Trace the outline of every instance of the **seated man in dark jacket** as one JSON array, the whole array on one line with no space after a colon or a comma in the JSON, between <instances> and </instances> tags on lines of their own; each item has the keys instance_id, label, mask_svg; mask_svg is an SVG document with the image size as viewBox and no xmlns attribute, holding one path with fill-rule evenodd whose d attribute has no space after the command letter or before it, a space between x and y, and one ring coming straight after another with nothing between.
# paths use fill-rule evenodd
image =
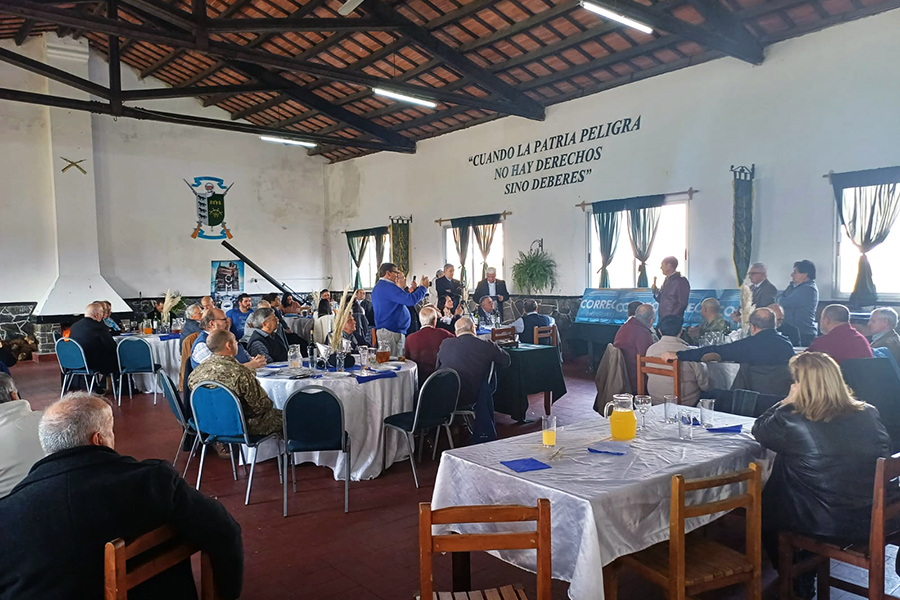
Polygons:
<instances>
[{"instance_id":1,"label":"seated man in dark jacket","mask_svg":"<svg viewBox=\"0 0 900 600\"><path fill-rule=\"evenodd\" d=\"M104 544L117 538L129 540L168 523L185 540L210 554L217 591L222 598L237 599L242 589L243 555L240 527L218 501L197 491L187 484L165 460L138 461L114 452L113 411L101 398L83 393L72 393L50 406L44 413L39 428L40 443L48 456L36 463L29 474L0 504L0 522L4 531L0 537L0 554L5 558L0 574L0 600L78 600L104 597ZM127 596L131 599L187 600L197 598L190 562L186 561L134 588Z\"/></svg>"},{"instance_id":2,"label":"seated man in dark jacket","mask_svg":"<svg viewBox=\"0 0 900 600\"><path fill-rule=\"evenodd\" d=\"M105 310L102 304L94 302L88 305L85 310L84 318L74 323L71 328L69 338L77 342L82 347L89 368L104 374L118 374L117 344L109 329L103 322Z\"/></svg>"},{"instance_id":3,"label":"seated man in dark jacket","mask_svg":"<svg viewBox=\"0 0 900 600\"><path fill-rule=\"evenodd\" d=\"M267 363L287 361L288 349L283 341L276 333L279 323L275 310L268 308L259 308L251 314L247 321L253 332L249 339L248 350L250 355L265 357Z\"/></svg>"}]
</instances>

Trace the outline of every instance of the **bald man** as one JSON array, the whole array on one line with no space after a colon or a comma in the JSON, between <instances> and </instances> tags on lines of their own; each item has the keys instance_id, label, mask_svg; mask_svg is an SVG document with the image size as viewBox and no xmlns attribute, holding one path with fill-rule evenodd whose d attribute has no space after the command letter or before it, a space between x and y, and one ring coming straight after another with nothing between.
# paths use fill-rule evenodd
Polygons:
<instances>
[{"instance_id":1,"label":"bald man","mask_svg":"<svg viewBox=\"0 0 900 600\"><path fill-rule=\"evenodd\" d=\"M793 325L785 322L784 319L784 311L780 304L774 303L767 306L775 314L776 322L776 330L789 339L794 347L798 347L801 345L799 329Z\"/></svg>"},{"instance_id":2,"label":"bald man","mask_svg":"<svg viewBox=\"0 0 900 600\"><path fill-rule=\"evenodd\" d=\"M117 345L109 329L104 323L105 307L99 302L88 304L85 310L84 318L73 324L70 331L69 338L79 343L84 351L88 366L92 369L104 374L118 374Z\"/></svg>"},{"instance_id":3,"label":"bald man","mask_svg":"<svg viewBox=\"0 0 900 600\"><path fill-rule=\"evenodd\" d=\"M865 358L873 358L873 351L867 339L850 324L850 311L845 305L833 304L825 307L819 320L819 327L825 335L816 338L806 350L813 352L823 352L829 355L839 364L848 359Z\"/></svg>"},{"instance_id":4,"label":"bald man","mask_svg":"<svg viewBox=\"0 0 900 600\"><path fill-rule=\"evenodd\" d=\"M116 538L132 539L163 525L169 525L187 541L210 554L217 591L224 598L238 598L242 587L243 557L240 527L218 501L191 488L165 460L139 460L116 453L112 409L102 398L84 393L70 393L45 410L39 426L39 439L47 456L36 463L27 477L0 503L0 520L3 524L0 546L5 568L0 569L0 598L17 600L103 598L104 588L104 544ZM129 591L129 599L165 598L169 600L197 598L189 560Z\"/></svg>"}]
</instances>

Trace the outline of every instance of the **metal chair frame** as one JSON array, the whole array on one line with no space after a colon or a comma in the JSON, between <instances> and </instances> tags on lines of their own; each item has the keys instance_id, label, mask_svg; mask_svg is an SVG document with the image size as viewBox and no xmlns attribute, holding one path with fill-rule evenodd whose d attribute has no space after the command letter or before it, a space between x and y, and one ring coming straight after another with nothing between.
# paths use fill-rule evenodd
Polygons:
<instances>
[{"instance_id":1,"label":"metal chair frame","mask_svg":"<svg viewBox=\"0 0 900 600\"><path fill-rule=\"evenodd\" d=\"M133 395L133 375L140 374L149 374L156 375L157 371L154 367L155 363L152 348L146 340L138 337L128 337L120 341L117 346L117 360L119 368L119 385L117 406L121 406L122 399L123 377L128 375L129 391L129 398L132 399ZM125 344L133 344L140 343L145 347L150 359L151 371L135 370L124 370L122 363L122 359L120 351ZM153 396L154 405L157 405L157 391L154 385Z\"/></svg>"},{"instance_id":2,"label":"metal chair frame","mask_svg":"<svg viewBox=\"0 0 900 600\"><path fill-rule=\"evenodd\" d=\"M86 357L83 349L77 341L69 338L61 338L56 341L55 346L58 360L60 355L59 349L61 344L74 343L80 354L83 367L73 367L75 368L64 367L61 360L59 362L60 368L63 375L63 382L60 395L61 399L63 397L76 376L82 376L85 380L85 384L88 388L88 393L93 393L93 387L98 376L101 377L105 374L93 370L88 367ZM112 377L109 378L115 389L115 383Z\"/></svg>"},{"instance_id":3,"label":"metal chair frame","mask_svg":"<svg viewBox=\"0 0 900 600\"><path fill-rule=\"evenodd\" d=\"M458 416L464 420L466 428L470 434L473 432L473 423L475 418L474 403L470 406L462 407L457 406L457 410L451 415L451 421L449 425L452 426L454 419ZM492 362L489 368L487 379L487 383L494 386L494 391L496 391L496 381L495 377L496 373L496 365ZM437 435L435 439L437 443Z\"/></svg>"},{"instance_id":4,"label":"metal chair frame","mask_svg":"<svg viewBox=\"0 0 900 600\"><path fill-rule=\"evenodd\" d=\"M159 385L168 401L176 419L183 428L183 435L180 441L174 458L172 464L175 466L186 439L189 434L196 435L196 431L192 424L184 416L183 411L178 397L177 392L171 379L165 371L161 370L156 373Z\"/></svg>"}]
</instances>

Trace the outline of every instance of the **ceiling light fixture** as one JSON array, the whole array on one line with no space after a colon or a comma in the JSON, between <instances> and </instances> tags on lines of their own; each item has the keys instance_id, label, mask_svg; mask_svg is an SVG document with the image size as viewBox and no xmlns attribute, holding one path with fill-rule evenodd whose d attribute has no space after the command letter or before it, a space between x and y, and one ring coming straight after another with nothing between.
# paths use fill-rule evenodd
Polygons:
<instances>
[{"instance_id":1,"label":"ceiling light fixture","mask_svg":"<svg viewBox=\"0 0 900 600\"><path fill-rule=\"evenodd\" d=\"M260 139L267 142L278 143L288 145L292 145L301 146L309 148L313 148L318 147L316 143L283 138L271 136L261 135Z\"/></svg>"},{"instance_id":2,"label":"ceiling light fixture","mask_svg":"<svg viewBox=\"0 0 900 600\"><path fill-rule=\"evenodd\" d=\"M593 3L582 0L581 7L591 12L633 28L647 34L652 34L653 30L651 27L603 7Z\"/></svg>"},{"instance_id":3,"label":"ceiling light fixture","mask_svg":"<svg viewBox=\"0 0 900 600\"><path fill-rule=\"evenodd\" d=\"M437 104L435 102L401 94L381 88L371 88L374 94L383 96L398 100L407 102L431 108L436 108Z\"/></svg>"}]
</instances>

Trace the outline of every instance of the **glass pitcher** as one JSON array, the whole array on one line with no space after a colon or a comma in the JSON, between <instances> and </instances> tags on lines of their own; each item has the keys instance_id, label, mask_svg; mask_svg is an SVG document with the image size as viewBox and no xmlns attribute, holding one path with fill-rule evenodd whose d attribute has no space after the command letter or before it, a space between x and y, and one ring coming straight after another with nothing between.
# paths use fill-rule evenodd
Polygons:
<instances>
[{"instance_id":1,"label":"glass pitcher","mask_svg":"<svg viewBox=\"0 0 900 600\"><path fill-rule=\"evenodd\" d=\"M604 409L604 416L609 418L612 436L614 440L625 441L635 438L637 420L634 413L633 404L633 398L631 394L614 394L612 402L607 403ZM612 407L612 414L609 413Z\"/></svg>"},{"instance_id":2,"label":"glass pitcher","mask_svg":"<svg viewBox=\"0 0 900 600\"><path fill-rule=\"evenodd\" d=\"M376 353L376 363L384 363L390 361L391 346L389 341L383 340L379 340Z\"/></svg>"},{"instance_id":3,"label":"glass pitcher","mask_svg":"<svg viewBox=\"0 0 900 600\"><path fill-rule=\"evenodd\" d=\"M288 354L288 366L291 368L298 368L302 367L302 355L301 346L297 344L289 345Z\"/></svg>"}]
</instances>

